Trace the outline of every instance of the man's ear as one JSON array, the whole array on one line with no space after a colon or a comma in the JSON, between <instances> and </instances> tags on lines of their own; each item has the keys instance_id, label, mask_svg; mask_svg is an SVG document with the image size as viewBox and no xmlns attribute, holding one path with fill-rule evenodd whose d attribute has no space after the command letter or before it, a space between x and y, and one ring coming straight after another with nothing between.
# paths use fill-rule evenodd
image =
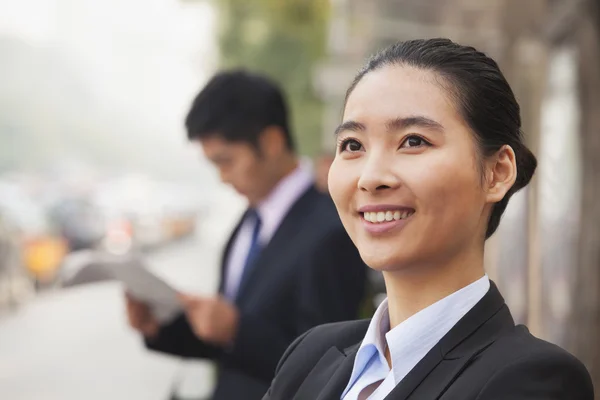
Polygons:
<instances>
[{"instance_id":1,"label":"man's ear","mask_svg":"<svg viewBox=\"0 0 600 400\"><path fill-rule=\"evenodd\" d=\"M262 154L268 157L272 157L282 153L286 146L284 134L281 128L277 126L268 126L263 130L259 136L258 145L260 150Z\"/></svg>"},{"instance_id":2,"label":"man's ear","mask_svg":"<svg viewBox=\"0 0 600 400\"><path fill-rule=\"evenodd\" d=\"M508 145L504 145L494 154L486 159L485 164L485 179L486 201L489 203L496 203L502 200L506 194L512 187L516 181L517 173L516 157L512 148Z\"/></svg>"}]
</instances>

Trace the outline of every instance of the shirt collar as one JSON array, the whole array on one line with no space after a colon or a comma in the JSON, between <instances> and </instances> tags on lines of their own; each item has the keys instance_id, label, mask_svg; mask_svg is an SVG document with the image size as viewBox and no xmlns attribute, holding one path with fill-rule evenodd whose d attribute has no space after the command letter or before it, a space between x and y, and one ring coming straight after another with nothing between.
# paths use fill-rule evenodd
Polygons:
<instances>
[{"instance_id":1,"label":"shirt collar","mask_svg":"<svg viewBox=\"0 0 600 400\"><path fill-rule=\"evenodd\" d=\"M279 181L275 187L264 200L259 203L257 207L257 211L261 219L262 226L259 235L259 241L264 244L268 242L279 226L281 222L291 207L313 183L313 175L309 164L305 161L301 160L296 168L289 174Z\"/></svg>"},{"instance_id":2,"label":"shirt collar","mask_svg":"<svg viewBox=\"0 0 600 400\"><path fill-rule=\"evenodd\" d=\"M377 351L383 356L387 347L385 332L388 332L390 328L390 324L388 308L388 301L386 297L378 307L373 317L361 346L361 348L370 345L374 346Z\"/></svg>"},{"instance_id":3,"label":"shirt collar","mask_svg":"<svg viewBox=\"0 0 600 400\"><path fill-rule=\"evenodd\" d=\"M488 276L484 274L482 278L440 300L415 314L390 331L390 324L387 298L380 304L372 318L364 338L357 353L349 383L343 395L347 393L367 367L376 352L379 359L379 365L388 365L385 356L386 346L389 346L392 363L392 368L396 384L414 367L415 363L404 363L416 352L424 353L423 357L448 332L489 290L490 284Z\"/></svg>"},{"instance_id":4,"label":"shirt collar","mask_svg":"<svg viewBox=\"0 0 600 400\"><path fill-rule=\"evenodd\" d=\"M413 357L418 353L427 352L437 344L452 328L487 292L490 286L489 277L485 276L429 306L410 317L397 326L385 333L386 342L389 347L396 384L413 368L402 361ZM411 367L406 371L404 367Z\"/></svg>"},{"instance_id":5,"label":"shirt collar","mask_svg":"<svg viewBox=\"0 0 600 400\"><path fill-rule=\"evenodd\" d=\"M358 350L355 358L352 372L347 386L342 395L343 399L365 370L369 368L373 361L377 361L381 364L387 365L385 358L385 339L381 332L386 332L389 328L389 321L387 303L387 299L384 299L377 309L372 318L364 338ZM379 360L372 360L375 356Z\"/></svg>"},{"instance_id":6,"label":"shirt collar","mask_svg":"<svg viewBox=\"0 0 600 400\"><path fill-rule=\"evenodd\" d=\"M386 343L384 333L388 331L390 326L389 322L388 305L388 301L386 297L382 302L377 309L374 314L369 325L368 329L356 355L352 372L348 385L342 397L344 397L351 387L356 382L371 360L376 355L379 359L379 363L387 366L387 361L385 358Z\"/></svg>"}]
</instances>

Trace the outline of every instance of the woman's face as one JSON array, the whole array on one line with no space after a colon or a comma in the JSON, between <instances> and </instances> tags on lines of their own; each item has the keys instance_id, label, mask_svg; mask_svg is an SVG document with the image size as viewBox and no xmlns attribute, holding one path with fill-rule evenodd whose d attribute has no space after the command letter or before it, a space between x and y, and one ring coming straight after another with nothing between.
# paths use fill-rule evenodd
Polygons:
<instances>
[{"instance_id":1,"label":"woman's face","mask_svg":"<svg viewBox=\"0 0 600 400\"><path fill-rule=\"evenodd\" d=\"M329 173L329 188L343 223L366 263L372 268L379 270L398 270L452 259L465 250L466 246L482 245L490 204L482 187L481 171L474 137L446 90L440 86L441 78L433 72L402 66L387 66L365 75L349 96L344 112L343 121L337 131L338 146L336 156Z\"/></svg>"}]
</instances>

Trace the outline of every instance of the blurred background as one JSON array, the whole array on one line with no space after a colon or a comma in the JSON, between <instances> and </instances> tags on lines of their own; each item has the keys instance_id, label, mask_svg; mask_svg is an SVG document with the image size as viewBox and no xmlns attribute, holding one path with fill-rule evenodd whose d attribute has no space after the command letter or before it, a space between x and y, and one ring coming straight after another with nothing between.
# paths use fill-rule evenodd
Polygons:
<instances>
[{"instance_id":1,"label":"blurred background","mask_svg":"<svg viewBox=\"0 0 600 400\"><path fill-rule=\"evenodd\" d=\"M137 336L126 327L120 286L100 275L82 273L85 266L107 262L101 255L141 257L149 268L183 290L209 294L215 290L222 243L245 207L242 199L221 184L198 150L186 142L182 121L194 94L217 69L238 66L265 72L282 84L290 99L295 132L302 155L316 161L315 172L320 174L334 148L333 130L339 121L345 89L368 55L398 40L443 36L482 49L498 61L520 101L526 138L541 164L532 184L513 198L497 234L488 241L486 269L497 282L518 322L527 323L534 334L568 348L586 363L596 383L600 384L600 95L600 0L259 0L0 0L0 394L14 400L67 399L164 399L184 368L190 384L182 383L190 398L210 392L212 370L209 364L191 365L145 351ZM373 275L374 303L382 289L380 279Z\"/></svg>"}]
</instances>

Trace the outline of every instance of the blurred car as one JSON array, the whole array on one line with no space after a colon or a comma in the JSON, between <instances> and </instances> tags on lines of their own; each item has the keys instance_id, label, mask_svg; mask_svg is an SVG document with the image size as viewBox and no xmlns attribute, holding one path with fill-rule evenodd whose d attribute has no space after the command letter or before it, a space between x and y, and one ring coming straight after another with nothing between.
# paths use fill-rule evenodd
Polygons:
<instances>
[{"instance_id":1,"label":"blurred car","mask_svg":"<svg viewBox=\"0 0 600 400\"><path fill-rule=\"evenodd\" d=\"M84 197L68 197L60 200L52 207L50 213L53 221L60 231L63 237L67 240L70 251L95 248L101 243L106 234L106 224L102 214L98 208L90 201Z\"/></svg>"},{"instance_id":2,"label":"blurred car","mask_svg":"<svg viewBox=\"0 0 600 400\"><path fill-rule=\"evenodd\" d=\"M107 218L106 227L106 234L100 247L109 253L119 255L126 254L134 250L133 231L132 225L130 221L127 217L120 214L112 214Z\"/></svg>"},{"instance_id":3,"label":"blurred car","mask_svg":"<svg viewBox=\"0 0 600 400\"><path fill-rule=\"evenodd\" d=\"M174 240L190 236L195 232L196 228L196 218L194 214L184 213L175 213L165 216L165 222L164 220L165 229L170 239Z\"/></svg>"},{"instance_id":4,"label":"blurred car","mask_svg":"<svg viewBox=\"0 0 600 400\"><path fill-rule=\"evenodd\" d=\"M118 252L134 250L146 250L160 247L172 241L192 235L195 231L199 213L202 206L197 200L197 196L187 190L186 186L157 182L146 177L134 176L127 176L100 185L96 195L95 202L105 215L108 226L105 242L105 248L114 253L116 248Z\"/></svg>"},{"instance_id":5,"label":"blurred car","mask_svg":"<svg viewBox=\"0 0 600 400\"><path fill-rule=\"evenodd\" d=\"M206 200L195 190L188 186L172 184L162 184L159 199L167 234L170 240L175 240L193 235L197 228L197 224L200 217L207 207Z\"/></svg>"},{"instance_id":6,"label":"blurred car","mask_svg":"<svg viewBox=\"0 0 600 400\"><path fill-rule=\"evenodd\" d=\"M20 264L38 284L44 285L52 283L56 277L61 264L67 252L67 244L63 237L54 229L43 209L38 205L16 185L7 183L0 183L0 214L6 227L10 231L18 249Z\"/></svg>"}]
</instances>

